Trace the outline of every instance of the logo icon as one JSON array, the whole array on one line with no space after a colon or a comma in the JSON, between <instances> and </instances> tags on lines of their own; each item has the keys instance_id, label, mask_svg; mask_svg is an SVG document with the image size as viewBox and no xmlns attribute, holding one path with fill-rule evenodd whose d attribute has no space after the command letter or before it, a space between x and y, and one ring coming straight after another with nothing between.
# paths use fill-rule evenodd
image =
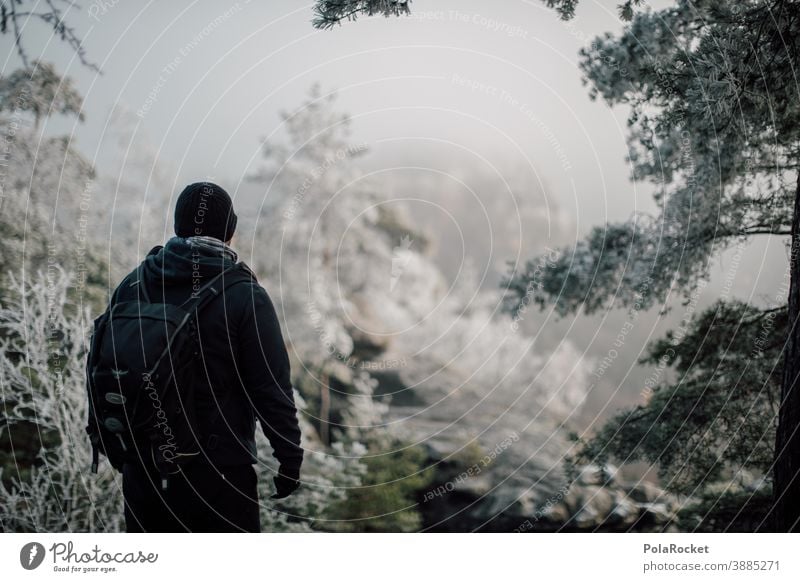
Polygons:
<instances>
[{"instance_id":1,"label":"logo icon","mask_svg":"<svg viewBox=\"0 0 800 582\"><path fill-rule=\"evenodd\" d=\"M45 549L43 545L37 542L30 542L23 546L20 552L20 562L23 568L27 570L32 570L41 565L45 557Z\"/></svg>"}]
</instances>

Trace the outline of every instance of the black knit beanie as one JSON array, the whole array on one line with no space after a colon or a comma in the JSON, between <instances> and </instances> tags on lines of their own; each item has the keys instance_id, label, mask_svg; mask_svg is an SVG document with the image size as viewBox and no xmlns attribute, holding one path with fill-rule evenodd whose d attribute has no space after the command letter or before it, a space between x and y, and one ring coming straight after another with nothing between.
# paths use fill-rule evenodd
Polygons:
<instances>
[{"instance_id":1,"label":"black knit beanie","mask_svg":"<svg viewBox=\"0 0 800 582\"><path fill-rule=\"evenodd\" d=\"M233 236L237 223L237 217L234 212L231 198L225 190L218 185L208 182L197 182L187 186L180 194L176 203L174 227L176 235L180 237L186 237L203 235L214 237L226 242Z\"/></svg>"}]
</instances>

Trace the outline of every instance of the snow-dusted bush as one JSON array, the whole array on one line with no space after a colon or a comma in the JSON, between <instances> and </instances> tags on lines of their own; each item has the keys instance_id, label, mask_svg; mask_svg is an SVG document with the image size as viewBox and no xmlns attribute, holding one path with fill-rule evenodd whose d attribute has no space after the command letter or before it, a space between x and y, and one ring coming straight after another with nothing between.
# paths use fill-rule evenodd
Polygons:
<instances>
[{"instance_id":1,"label":"snow-dusted bush","mask_svg":"<svg viewBox=\"0 0 800 582\"><path fill-rule=\"evenodd\" d=\"M301 477L302 487L290 497L280 501L270 500L270 495L274 493L273 478L277 473L277 464L272 457L266 458L270 447L264 435L259 432L257 436L257 445L260 452L258 465L262 531L274 532L289 531L312 531L316 521L323 518L332 505L345 499L349 488L359 486L367 468L361 459L366 453L366 447L357 439L335 443L329 448L324 447L317 437L317 433L305 414L299 414L302 437L302 446L305 452ZM301 395L295 392L296 405L300 411L307 407Z\"/></svg>"},{"instance_id":2,"label":"snow-dusted bush","mask_svg":"<svg viewBox=\"0 0 800 582\"><path fill-rule=\"evenodd\" d=\"M101 462L98 474L90 474L91 451L86 433L85 356L91 320L88 310L79 308L69 297L68 293L73 277L56 265L45 271L38 271L31 280L12 274L0 300L0 394L3 404L0 437L7 445L11 454L0 468L0 523L5 531L118 531L122 526L123 518L120 480L107 463Z\"/></svg>"}]
</instances>

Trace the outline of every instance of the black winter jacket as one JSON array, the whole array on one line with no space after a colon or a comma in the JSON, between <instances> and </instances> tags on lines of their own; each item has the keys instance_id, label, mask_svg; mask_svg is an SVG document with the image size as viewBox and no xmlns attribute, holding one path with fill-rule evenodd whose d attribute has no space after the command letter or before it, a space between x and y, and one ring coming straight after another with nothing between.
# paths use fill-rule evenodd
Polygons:
<instances>
[{"instance_id":1,"label":"black winter jacket","mask_svg":"<svg viewBox=\"0 0 800 582\"><path fill-rule=\"evenodd\" d=\"M199 429L202 435L201 448L209 460L218 467L256 462L255 427L258 419L281 466L281 473L298 480L303 456L290 376L289 360L274 307L266 291L252 274L252 280L234 284L208 304L199 315L198 328L202 357L195 394ZM231 261L189 244L184 238L174 237L163 246L152 249L144 261L144 282L151 300L175 304L186 302L193 291L231 265ZM112 296L112 306L117 300L130 299L124 295L138 277L135 269L119 285Z\"/></svg>"}]
</instances>

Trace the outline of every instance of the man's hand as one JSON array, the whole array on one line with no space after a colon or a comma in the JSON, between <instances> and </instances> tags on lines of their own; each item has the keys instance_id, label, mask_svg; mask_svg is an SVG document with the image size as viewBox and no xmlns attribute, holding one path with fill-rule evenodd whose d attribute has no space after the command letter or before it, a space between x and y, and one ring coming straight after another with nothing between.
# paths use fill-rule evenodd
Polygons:
<instances>
[{"instance_id":1,"label":"man's hand","mask_svg":"<svg viewBox=\"0 0 800 582\"><path fill-rule=\"evenodd\" d=\"M276 489L276 494L272 495L270 499L282 499L287 497L297 490L300 484L299 475L295 476L288 476L281 467L277 476L273 478Z\"/></svg>"}]
</instances>

